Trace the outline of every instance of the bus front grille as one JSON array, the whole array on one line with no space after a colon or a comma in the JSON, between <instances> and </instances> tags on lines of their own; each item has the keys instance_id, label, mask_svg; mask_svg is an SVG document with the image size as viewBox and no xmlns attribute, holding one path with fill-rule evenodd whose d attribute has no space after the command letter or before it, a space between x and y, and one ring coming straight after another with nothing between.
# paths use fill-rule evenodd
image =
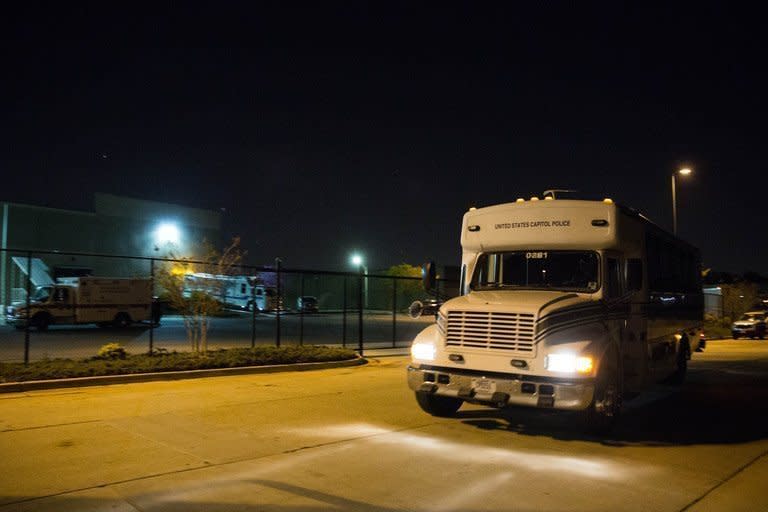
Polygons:
<instances>
[{"instance_id":1,"label":"bus front grille","mask_svg":"<svg viewBox=\"0 0 768 512\"><path fill-rule=\"evenodd\" d=\"M446 337L446 347L456 347L504 351L511 353L534 355L534 339L535 325L534 314L527 313L457 311L448 311Z\"/></svg>"}]
</instances>

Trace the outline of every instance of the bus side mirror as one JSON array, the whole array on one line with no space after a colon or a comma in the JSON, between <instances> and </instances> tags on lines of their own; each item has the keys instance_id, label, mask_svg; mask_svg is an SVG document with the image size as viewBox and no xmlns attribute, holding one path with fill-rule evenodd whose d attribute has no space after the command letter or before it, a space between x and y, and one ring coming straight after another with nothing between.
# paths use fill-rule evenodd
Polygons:
<instances>
[{"instance_id":1,"label":"bus side mirror","mask_svg":"<svg viewBox=\"0 0 768 512\"><path fill-rule=\"evenodd\" d=\"M642 289L642 281L643 277L642 260L638 259L629 259L627 262L627 290L635 292Z\"/></svg>"},{"instance_id":2,"label":"bus side mirror","mask_svg":"<svg viewBox=\"0 0 768 512\"><path fill-rule=\"evenodd\" d=\"M436 266L433 260L425 263L422 267L422 280L424 288L428 293L435 288L436 282Z\"/></svg>"}]
</instances>

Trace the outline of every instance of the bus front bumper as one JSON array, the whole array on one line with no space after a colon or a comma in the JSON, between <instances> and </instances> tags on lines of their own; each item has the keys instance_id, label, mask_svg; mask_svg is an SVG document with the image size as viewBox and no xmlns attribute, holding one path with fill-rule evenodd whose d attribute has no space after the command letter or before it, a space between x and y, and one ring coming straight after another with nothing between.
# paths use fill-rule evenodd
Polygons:
<instances>
[{"instance_id":1,"label":"bus front bumper","mask_svg":"<svg viewBox=\"0 0 768 512\"><path fill-rule=\"evenodd\" d=\"M408 386L414 391L449 397L459 398L470 403L476 403L500 408L508 405L567 410L584 410L592 403L594 392L594 384L592 379L569 379L476 371L423 365L419 366L409 365L407 369Z\"/></svg>"}]
</instances>

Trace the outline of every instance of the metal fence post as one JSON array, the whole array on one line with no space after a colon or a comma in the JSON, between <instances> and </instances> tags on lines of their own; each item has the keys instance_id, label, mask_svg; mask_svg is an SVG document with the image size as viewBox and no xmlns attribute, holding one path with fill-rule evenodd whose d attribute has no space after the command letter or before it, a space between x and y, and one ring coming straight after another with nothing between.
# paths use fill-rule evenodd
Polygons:
<instances>
[{"instance_id":1,"label":"metal fence post","mask_svg":"<svg viewBox=\"0 0 768 512\"><path fill-rule=\"evenodd\" d=\"M276 258L277 282L276 315L276 346L280 348L281 342L281 325L280 321L281 311L282 294L281 283L281 262L280 258Z\"/></svg>"},{"instance_id":2,"label":"metal fence post","mask_svg":"<svg viewBox=\"0 0 768 512\"><path fill-rule=\"evenodd\" d=\"M151 279L152 293L150 311L150 321L149 344L149 355L153 355L154 333L154 326L155 322L156 314L155 308L159 308L160 306L154 299L154 284L155 270L154 272L155 261L153 257L150 261L150 273Z\"/></svg>"},{"instance_id":3,"label":"metal fence post","mask_svg":"<svg viewBox=\"0 0 768 512\"><path fill-rule=\"evenodd\" d=\"M343 348L346 348L347 322L347 275L344 275L343 286L343 299L342 322L342 344Z\"/></svg>"},{"instance_id":4,"label":"metal fence post","mask_svg":"<svg viewBox=\"0 0 768 512\"><path fill-rule=\"evenodd\" d=\"M364 281L365 277L364 272L364 267L361 265L359 269L359 290L358 299L359 308L358 317L358 351L360 356L363 357L363 333L364 293Z\"/></svg>"},{"instance_id":5,"label":"metal fence post","mask_svg":"<svg viewBox=\"0 0 768 512\"><path fill-rule=\"evenodd\" d=\"M395 348L396 346L396 323L397 301L397 278L393 277L393 284L392 307L392 347Z\"/></svg>"},{"instance_id":6,"label":"metal fence post","mask_svg":"<svg viewBox=\"0 0 768 512\"><path fill-rule=\"evenodd\" d=\"M301 275L300 286L300 295L302 303L300 310L300 327L299 346L303 345L304 321L304 305L305 283L305 275L302 271Z\"/></svg>"},{"instance_id":7,"label":"metal fence post","mask_svg":"<svg viewBox=\"0 0 768 512\"><path fill-rule=\"evenodd\" d=\"M256 327L255 329L256 317L256 311L257 307L255 299L255 291L254 287L250 287L251 293L251 311L252 315L251 316L251 348L254 349L255 347Z\"/></svg>"},{"instance_id":8,"label":"metal fence post","mask_svg":"<svg viewBox=\"0 0 768 512\"><path fill-rule=\"evenodd\" d=\"M31 251L27 251L27 271L26 294L26 316L27 314L25 329L24 358L24 364L26 367L29 363L30 337L30 326L32 320L30 316L31 302L31 275L32 271L31 264Z\"/></svg>"}]
</instances>

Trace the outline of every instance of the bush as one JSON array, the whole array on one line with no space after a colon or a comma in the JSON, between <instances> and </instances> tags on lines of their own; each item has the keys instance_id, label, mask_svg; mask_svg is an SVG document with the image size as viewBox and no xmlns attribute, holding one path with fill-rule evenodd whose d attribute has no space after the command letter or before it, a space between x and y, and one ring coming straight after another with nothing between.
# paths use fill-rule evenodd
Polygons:
<instances>
[{"instance_id":1,"label":"bush","mask_svg":"<svg viewBox=\"0 0 768 512\"><path fill-rule=\"evenodd\" d=\"M109 359L113 360L118 359L125 359L127 356L127 350L118 343L109 343L104 345L99 349L97 358L102 359Z\"/></svg>"}]
</instances>

